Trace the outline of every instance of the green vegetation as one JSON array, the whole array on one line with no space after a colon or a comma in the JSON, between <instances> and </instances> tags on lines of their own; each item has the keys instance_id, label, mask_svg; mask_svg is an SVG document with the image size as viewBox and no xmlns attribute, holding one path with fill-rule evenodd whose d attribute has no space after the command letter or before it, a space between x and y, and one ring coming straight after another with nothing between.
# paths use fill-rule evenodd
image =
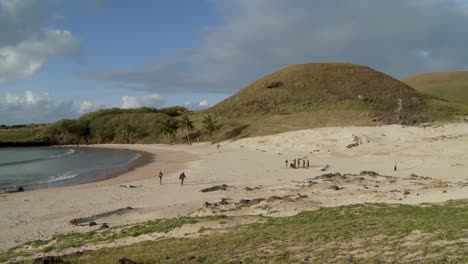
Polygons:
<instances>
[{"instance_id":1,"label":"green vegetation","mask_svg":"<svg viewBox=\"0 0 468 264\"><path fill-rule=\"evenodd\" d=\"M457 116L467 115L466 105L445 101L419 93L409 86L389 76L364 66L342 63L310 63L289 66L259 79L225 100L207 110L191 112L182 107L125 109L106 109L87 114L76 120L63 120L47 125L15 127L0 126L0 145L39 144L136 143L165 143L186 142L190 144L194 139L217 141L252 136L265 135L296 130L328 126L363 125L377 125L398 123L411 125L433 120L450 120ZM468 93L465 88L462 93L449 93L454 98L464 98Z\"/></svg>"},{"instance_id":2,"label":"green vegetation","mask_svg":"<svg viewBox=\"0 0 468 264\"><path fill-rule=\"evenodd\" d=\"M201 236L197 238L172 238L122 247L104 249L85 253L82 257L66 259L71 263L116 263L119 258L126 257L138 262L153 263L240 263L297 263L307 258L313 263L335 262L340 263L400 263L404 262L427 263L464 263L468 261L468 221L468 201L451 201L444 204L424 204L420 206L377 204L370 204L343 206L332 208L323 208L317 211L303 212L295 216L280 218L269 218L262 222L231 228L224 232L216 232L204 235L209 226L205 226L199 230Z\"/></svg>"},{"instance_id":3,"label":"green vegetation","mask_svg":"<svg viewBox=\"0 0 468 264\"><path fill-rule=\"evenodd\" d=\"M214 141L215 137L223 125L218 123L220 122L214 118L210 115L209 114L204 116L202 121L203 129L209 136L211 141L215 142Z\"/></svg>"},{"instance_id":4,"label":"green vegetation","mask_svg":"<svg viewBox=\"0 0 468 264\"><path fill-rule=\"evenodd\" d=\"M462 71L458 72L439 72L418 74L401 79L404 82L421 92L450 101L455 103L468 105L468 71Z\"/></svg>"},{"instance_id":5,"label":"green vegetation","mask_svg":"<svg viewBox=\"0 0 468 264\"><path fill-rule=\"evenodd\" d=\"M53 251L58 251L70 248L78 248L82 246L87 245L112 242L121 239L132 237L137 237L141 235L155 233L167 233L174 229L187 224L194 224L200 222L215 221L226 218L223 216L215 216L213 217L184 217L169 219L158 219L139 224L105 229L100 229L83 233L71 233L59 235L55 237L50 241L40 240L31 241L26 243L22 246L15 247L7 251L0 255L0 262L18 256L26 256L31 255L31 251L25 251L23 247L31 247L42 253L47 253Z\"/></svg>"}]
</instances>

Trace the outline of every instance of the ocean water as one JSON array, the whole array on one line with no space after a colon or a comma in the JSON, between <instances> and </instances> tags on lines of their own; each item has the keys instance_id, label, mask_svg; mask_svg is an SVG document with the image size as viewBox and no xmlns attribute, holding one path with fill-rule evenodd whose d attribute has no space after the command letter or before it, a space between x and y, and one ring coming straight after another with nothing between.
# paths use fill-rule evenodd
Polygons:
<instances>
[{"instance_id":1,"label":"ocean water","mask_svg":"<svg viewBox=\"0 0 468 264\"><path fill-rule=\"evenodd\" d=\"M26 189L31 189L78 184L101 180L107 178L116 173L125 171L136 160L140 157L140 154L127 150L88 148L39 147L33 147L29 148L0 148L0 190L16 186L21 186Z\"/></svg>"}]
</instances>

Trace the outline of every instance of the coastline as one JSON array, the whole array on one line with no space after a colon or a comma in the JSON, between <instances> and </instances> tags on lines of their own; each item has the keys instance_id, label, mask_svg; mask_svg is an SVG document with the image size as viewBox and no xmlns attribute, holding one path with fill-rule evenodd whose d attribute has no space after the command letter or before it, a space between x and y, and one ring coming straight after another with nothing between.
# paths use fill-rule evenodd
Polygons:
<instances>
[{"instance_id":1,"label":"coastline","mask_svg":"<svg viewBox=\"0 0 468 264\"><path fill-rule=\"evenodd\" d=\"M71 183L69 184L65 183L61 184L57 181L55 185L40 184L36 184L28 186L24 186L20 185L12 187L7 187L0 189L0 194L16 193L18 188L22 188L23 192L27 192L44 189L50 189L59 188L89 184L91 184L102 181L106 181L120 176L128 173L138 168L146 165L150 163L155 161L156 156L157 155L147 151L135 150L127 148L117 148L119 147L113 149L128 150L138 155L139 156L132 160L130 160L127 164L119 165L125 168L114 167L112 172L108 173L96 174L92 180L86 182L80 183ZM104 147L97 145L83 145L78 148L92 148L101 149ZM55 146L51 146L49 147L66 148L71 147L75 149L77 147L73 145L59 145Z\"/></svg>"}]
</instances>

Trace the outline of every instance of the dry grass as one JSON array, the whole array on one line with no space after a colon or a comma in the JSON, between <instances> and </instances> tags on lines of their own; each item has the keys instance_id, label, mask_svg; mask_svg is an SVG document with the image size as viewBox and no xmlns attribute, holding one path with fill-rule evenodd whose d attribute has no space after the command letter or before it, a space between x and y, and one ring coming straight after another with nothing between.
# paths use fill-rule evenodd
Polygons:
<instances>
[{"instance_id":1,"label":"dry grass","mask_svg":"<svg viewBox=\"0 0 468 264\"><path fill-rule=\"evenodd\" d=\"M239 117L251 113L291 112L291 107L308 107L322 109L326 108L331 109L345 105L347 109L353 110L357 109L391 111L397 108L399 98L403 99L404 108L414 110L422 108L424 104L423 96L419 95L413 88L385 74L364 66L345 63L309 63L307 64L291 65L259 79L237 93L211 108L211 112L234 117ZM273 86L275 88L267 88Z\"/></svg>"},{"instance_id":2,"label":"dry grass","mask_svg":"<svg viewBox=\"0 0 468 264\"><path fill-rule=\"evenodd\" d=\"M463 104L468 104L468 71L460 71L458 72L444 72L424 73L411 76L402 79L402 81L420 91L430 95L442 98L451 102Z\"/></svg>"}]
</instances>

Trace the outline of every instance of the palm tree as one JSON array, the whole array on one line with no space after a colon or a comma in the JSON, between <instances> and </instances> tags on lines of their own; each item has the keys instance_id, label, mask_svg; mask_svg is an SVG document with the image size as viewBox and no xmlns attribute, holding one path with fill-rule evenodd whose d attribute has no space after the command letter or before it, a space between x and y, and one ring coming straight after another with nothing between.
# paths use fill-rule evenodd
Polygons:
<instances>
[{"instance_id":1,"label":"palm tree","mask_svg":"<svg viewBox=\"0 0 468 264\"><path fill-rule=\"evenodd\" d=\"M125 123L121 131L122 135L125 140L131 144L133 144L133 138L135 135L136 130L134 127L127 123Z\"/></svg>"},{"instance_id":2,"label":"palm tree","mask_svg":"<svg viewBox=\"0 0 468 264\"><path fill-rule=\"evenodd\" d=\"M211 115L207 114L209 115L205 115L202 121L203 126L203 130L208 133L209 136L211 141L214 143L213 140L215 136L223 126L222 124L218 124L218 120L214 119Z\"/></svg>"},{"instance_id":3,"label":"palm tree","mask_svg":"<svg viewBox=\"0 0 468 264\"><path fill-rule=\"evenodd\" d=\"M190 140L189 131L194 129L194 127L193 123L189 118L189 111L186 109L178 111L182 119L182 122L178 124L183 125L184 125L186 131L187 141L189 145L191 144Z\"/></svg>"},{"instance_id":4,"label":"palm tree","mask_svg":"<svg viewBox=\"0 0 468 264\"><path fill-rule=\"evenodd\" d=\"M161 129L162 133L166 135L168 139L168 141L172 142L174 139L176 135L176 132L178 128L178 122L175 121L171 119L167 119L162 123L162 127Z\"/></svg>"}]
</instances>

